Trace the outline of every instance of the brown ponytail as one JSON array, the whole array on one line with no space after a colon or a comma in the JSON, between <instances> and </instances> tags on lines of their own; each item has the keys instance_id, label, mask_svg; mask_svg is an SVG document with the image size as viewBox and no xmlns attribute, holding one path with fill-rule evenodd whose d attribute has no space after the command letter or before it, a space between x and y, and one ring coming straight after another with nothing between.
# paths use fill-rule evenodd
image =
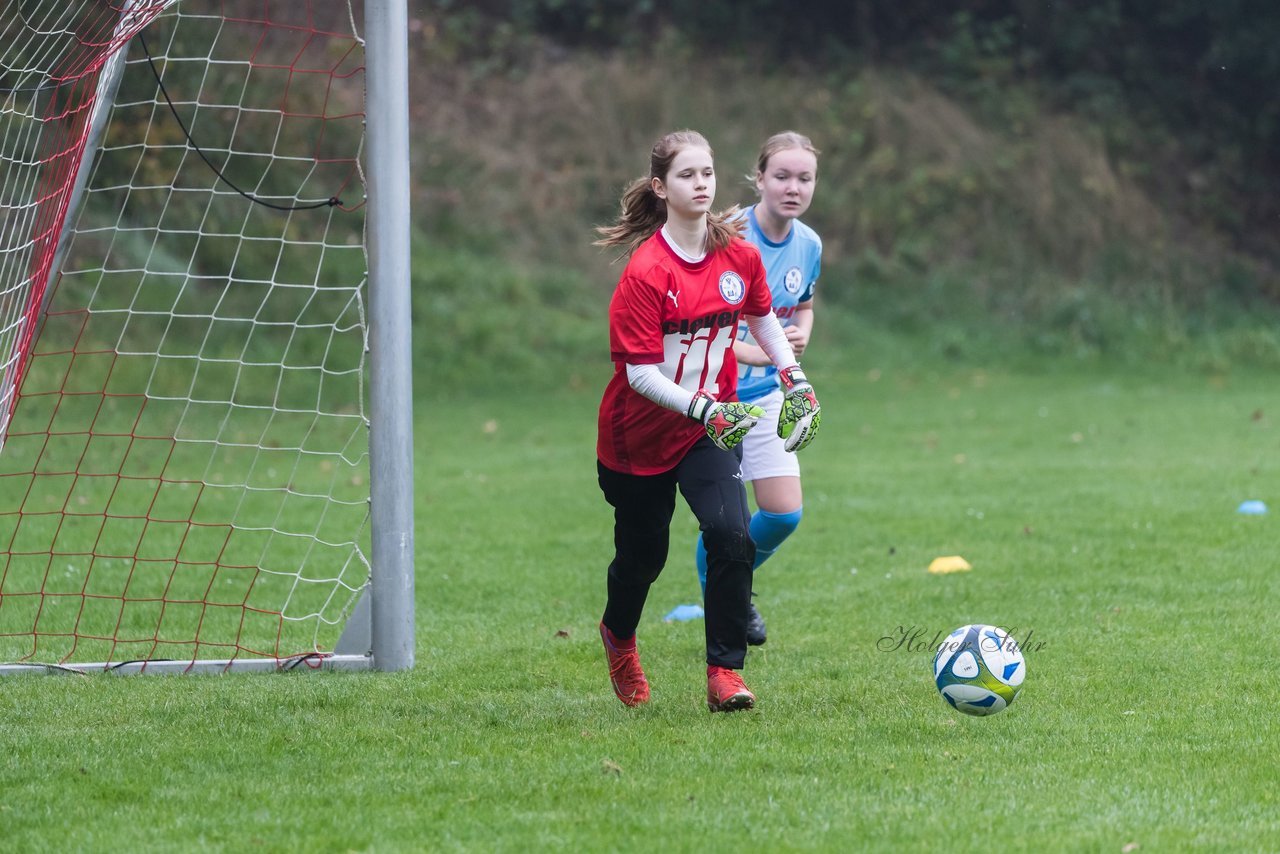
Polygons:
<instances>
[{"instance_id":1,"label":"brown ponytail","mask_svg":"<svg viewBox=\"0 0 1280 854\"><path fill-rule=\"evenodd\" d=\"M653 192L652 182L654 178L664 180L676 155L685 148L696 146L704 148L714 156L711 146L702 134L692 130L683 130L666 134L655 143L651 152L649 176L632 180L621 197L621 212L615 225L598 227L596 230L602 237L594 243L600 246L624 246L627 256L662 227L667 217L666 203ZM738 207L707 216L709 249L722 250L736 237L741 234L745 226L738 217Z\"/></svg>"}]
</instances>

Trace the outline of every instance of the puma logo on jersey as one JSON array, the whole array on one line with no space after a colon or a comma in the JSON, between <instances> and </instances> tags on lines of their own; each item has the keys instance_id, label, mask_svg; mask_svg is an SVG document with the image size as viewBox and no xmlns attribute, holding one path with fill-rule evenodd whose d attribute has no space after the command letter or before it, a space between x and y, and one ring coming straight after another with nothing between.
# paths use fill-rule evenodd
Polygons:
<instances>
[{"instance_id":1,"label":"puma logo on jersey","mask_svg":"<svg viewBox=\"0 0 1280 854\"><path fill-rule=\"evenodd\" d=\"M678 309L678 295L670 290L668 290L667 295L672 301L674 306Z\"/></svg>"}]
</instances>

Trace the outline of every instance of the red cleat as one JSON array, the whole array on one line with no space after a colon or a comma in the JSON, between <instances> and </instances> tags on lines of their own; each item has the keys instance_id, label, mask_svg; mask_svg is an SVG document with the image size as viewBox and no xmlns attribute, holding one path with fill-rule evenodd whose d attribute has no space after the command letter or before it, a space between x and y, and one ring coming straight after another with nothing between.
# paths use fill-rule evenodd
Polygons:
<instances>
[{"instance_id":1,"label":"red cleat","mask_svg":"<svg viewBox=\"0 0 1280 854\"><path fill-rule=\"evenodd\" d=\"M708 706L711 712L747 710L752 708L756 698L745 685L738 671L713 665L707 667L708 687Z\"/></svg>"},{"instance_id":2,"label":"red cleat","mask_svg":"<svg viewBox=\"0 0 1280 854\"><path fill-rule=\"evenodd\" d=\"M599 627L606 654L612 686L619 700L625 705L632 707L648 702L650 697L649 685L641 666L634 637L626 644L618 641L602 622Z\"/></svg>"}]
</instances>

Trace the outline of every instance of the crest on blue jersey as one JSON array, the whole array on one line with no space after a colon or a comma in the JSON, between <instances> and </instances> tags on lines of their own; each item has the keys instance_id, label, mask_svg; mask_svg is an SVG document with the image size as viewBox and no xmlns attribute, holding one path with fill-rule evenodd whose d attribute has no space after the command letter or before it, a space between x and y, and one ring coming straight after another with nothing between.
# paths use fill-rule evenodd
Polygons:
<instances>
[{"instance_id":1,"label":"crest on blue jersey","mask_svg":"<svg viewBox=\"0 0 1280 854\"><path fill-rule=\"evenodd\" d=\"M745 295L745 283L740 275L732 271L726 271L719 278L719 290L726 303L735 304L741 302Z\"/></svg>"},{"instance_id":2,"label":"crest on blue jersey","mask_svg":"<svg viewBox=\"0 0 1280 854\"><path fill-rule=\"evenodd\" d=\"M796 295L800 293L803 286L803 278L799 267L794 266L786 271L784 278L783 283L786 290L789 294Z\"/></svg>"}]
</instances>

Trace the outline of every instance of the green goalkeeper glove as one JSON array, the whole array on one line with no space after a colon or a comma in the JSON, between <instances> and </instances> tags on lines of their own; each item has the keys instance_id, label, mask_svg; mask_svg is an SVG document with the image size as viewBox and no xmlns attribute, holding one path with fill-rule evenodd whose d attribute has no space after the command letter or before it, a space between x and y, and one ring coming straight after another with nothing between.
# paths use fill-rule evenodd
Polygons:
<instances>
[{"instance_id":1,"label":"green goalkeeper glove","mask_svg":"<svg viewBox=\"0 0 1280 854\"><path fill-rule=\"evenodd\" d=\"M761 407L740 402L717 402L708 392L700 390L695 395L686 414L691 418L703 424L708 435L715 445L723 450L731 450L742 441L747 433L766 413Z\"/></svg>"},{"instance_id":2,"label":"green goalkeeper glove","mask_svg":"<svg viewBox=\"0 0 1280 854\"><path fill-rule=\"evenodd\" d=\"M784 398L776 432L784 442L784 449L789 452L796 452L808 446L818 432L821 421L821 408L812 388L800 367L796 365L781 370L779 374L784 394Z\"/></svg>"}]
</instances>

